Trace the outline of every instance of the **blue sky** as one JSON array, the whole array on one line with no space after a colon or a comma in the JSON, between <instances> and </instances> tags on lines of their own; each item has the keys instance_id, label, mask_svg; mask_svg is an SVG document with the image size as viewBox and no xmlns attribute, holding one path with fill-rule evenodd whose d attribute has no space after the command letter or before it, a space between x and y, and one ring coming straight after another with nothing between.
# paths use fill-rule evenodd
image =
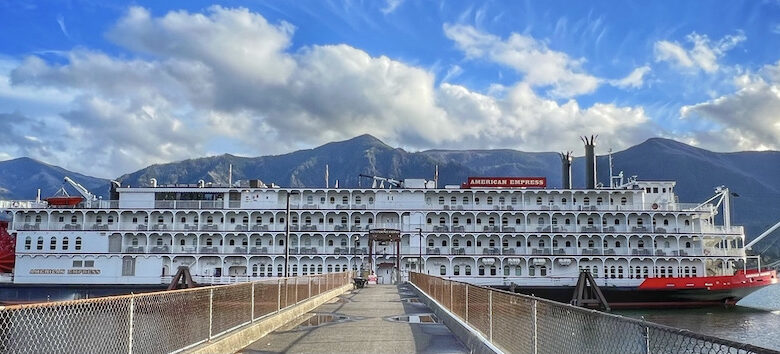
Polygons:
<instances>
[{"instance_id":1,"label":"blue sky","mask_svg":"<svg viewBox=\"0 0 780 354\"><path fill-rule=\"evenodd\" d=\"M8 128L0 134L0 159L28 156L90 174L111 177L152 164L211 154L229 153L251 156L282 153L368 132L390 144L413 150L432 148L509 148L531 151L577 149L579 134L600 134L603 148L622 149L657 135L720 151L780 149L780 1L746 1L568 2L561 1L471 2L394 0L390 1L267 1L215 3L202 1L117 3L104 1L0 1L0 118Z\"/></svg>"}]
</instances>

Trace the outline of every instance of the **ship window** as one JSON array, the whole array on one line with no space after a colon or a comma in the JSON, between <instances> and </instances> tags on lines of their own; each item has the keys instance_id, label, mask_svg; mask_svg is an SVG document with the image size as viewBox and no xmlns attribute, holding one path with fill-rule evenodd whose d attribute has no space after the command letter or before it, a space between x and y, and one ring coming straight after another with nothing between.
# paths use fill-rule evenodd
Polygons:
<instances>
[{"instance_id":1,"label":"ship window","mask_svg":"<svg viewBox=\"0 0 780 354\"><path fill-rule=\"evenodd\" d=\"M571 241L569 240L568 239L565 243L565 247L571 247Z\"/></svg>"},{"instance_id":2,"label":"ship window","mask_svg":"<svg viewBox=\"0 0 780 354\"><path fill-rule=\"evenodd\" d=\"M69 241L68 237L64 237L62 243L63 250L68 250L69 245Z\"/></svg>"},{"instance_id":3,"label":"ship window","mask_svg":"<svg viewBox=\"0 0 780 354\"><path fill-rule=\"evenodd\" d=\"M441 265L440 268L440 275L446 275L446 267L445 265Z\"/></svg>"},{"instance_id":4,"label":"ship window","mask_svg":"<svg viewBox=\"0 0 780 354\"><path fill-rule=\"evenodd\" d=\"M432 218L427 218L426 222L428 223L426 224L432 224Z\"/></svg>"},{"instance_id":5,"label":"ship window","mask_svg":"<svg viewBox=\"0 0 780 354\"><path fill-rule=\"evenodd\" d=\"M342 216L341 219L341 224L343 225L347 224L347 218L346 216Z\"/></svg>"},{"instance_id":6,"label":"ship window","mask_svg":"<svg viewBox=\"0 0 780 354\"><path fill-rule=\"evenodd\" d=\"M360 217L356 217L354 221L355 224L360 224L361 222L361 221Z\"/></svg>"},{"instance_id":7,"label":"ship window","mask_svg":"<svg viewBox=\"0 0 780 354\"><path fill-rule=\"evenodd\" d=\"M466 219L466 224L469 225L472 223L472 220L469 218Z\"/></svg>"},{"instance_id":8,"label":"ship window","mask_svg":"<svg viewBox=\"0 0 780 354\"><path fill-rule=\"evenodd\" d=\"M489 247L495 247L495 240L491 239L490 241L489 239Z\"/></svg>"},{"instance_id":9,"label":"ship window","mask_svg":"<svg viewBox=\"0 0 780 354\"><path fill-rule=\"evenodd\" d=\"M311 218L310 216L306 216L304 219L305 224L307 225L311 225Z\"/></svg>"},{"instance_id":10,"label":"ship window","mask_svg":"<svg viewBox=\"0 0 780 354\"><path fill-rule=\"evenodd\" d=\"M491 226L495 225L495 219L494 217L490 217L488 220L488 224Z\"/></svg>"},{"instance_id":11,"label":"ship window","mask_svg":"<svg viewBox=\"0 0 780 354\"><path fill-rule=\"evenodd\" d=\"M211 246L213 245L213 241L212 238L207 238L206 241L206 246Z\"/></svg>"},{"instance_id":12,"label":"ship window","mask_svg":"<svg viewBox=\"0 0 780 354\"><path fill-rule=\"evenodd\" d=\"M593 218L588 218L587 220L587 224L590 226L591 226L595 223L594 222Z\"/></svg>"},{"instance_id":13,"label":"ship window","mask_svg":"<svg viewBox=\"0 0 780 354\"><path fill-rule=\"evenodd\" d=\"M361 204L362 200L361 196L355 196L355 203L357 204Z\"/></svg>"},{"instance_id":14,"label":"ship window","mask_svg":"<svg viewBox=\"0 0 780 354\"><path fill-rule=\"evenodd\" d=\"M478 275L483 276L485 275L485 269L483 265L479 265L481 266L478 266Z\"/></svg>"},{"instance_id":15,"label":"ship window","mask_svg":"<svg viewBox=\"0 0 780 354\"><path fill-rule=\"evenodd\" d=\"M453 217L453 225L458 225L459 222L459 218L457 217Z\"/></svg>"},{"instance_id":16,"label":"ship window","mask_svg":"<svg viewBox=\"0 0 780 354\"><path fill-rule=\"evenodd\" d=\"M552 218L552 225L558 225L558 221L557 217L553 217L555 218Z\"/></svg>"},{"instance_id":17,"label":"ship window","mask_svg":"<svg viewBox=\"0 0 780 354\"><path fill-rule=\"evenodd\" d=\"M75 268L82 267L83 262L80 260L75 260L73 261L72 262L72 267Z\"/></svg>"},{"instance_id":18,"label":"ship window","mask_svg":"<svg viewBox=\"0 0 780 354\"><path fill-rule=\"evenodd\" d=\"M472 273L471 267L470 265L466 265L465 268L465 275L470 276Z\"/></svg>"},{"instance_id":19,"label":"ship window","mask_svg":"<svg viewBox=\"0 0 780 354\"><path fill-rule=\"evenodd\" d=\"M618 278L622 279L624 276L624 267L622 266L618 266Z\"/></svg>"},{"instance_id":20,"label":"ship window","mask_svg":"<svg viewBox=\"0 0 780 354\"><path fill-rule=\"evenodd\" d=\"M476 242L476 246L478 247L482 247L482 243L481 240L477 240Z\"/></svg>"},{"instance_id":21,"label":"ship window","mask_svg":"<svg viewBox=\"0 0 780 354\"><path fill-rule=\"evenodd\" d=\"M340 240L340 246L345 247L347 246L347 238L344 238Z\"/></svg>"},{"instance_id":22,"label":"ship window","mask_svg":"<svg viewBox=\"0 0 780 354\"><path fill-rule=\"evenodd\" d=\"M102 216L97 216L96 219L96 223L100 223L98 224L102 223Z\"/></svg>"},{"instance_id":23,"label":"ship window","mask_svg":"<svg viewBox=\"0 0 780 354\"><path fill-rule=\"evenodd\" d=\"M608 248L609 247L608 245L608 241L604 240L603 242L603 246L604 248Z\"/></svg>"},{"instance_id":24,"label":"ship window","mask_svg":"<svg viewBox=\"0 0 780 354\"><path fill-rule=\"evenodd\" d=\"M637 246L638 244L638 248L644 248L644 242L643 240L639 240Z\"/></svg>"},{"instance_id":25,"label":"ship window","mask_svg":"<svg viewBox=\"0 0 780 354\"><path fill-rule=\"evenodd\" d=\"M588 247L591 248L595 247L595 243L594 240L588 240Z\"/></svg>"},{"instance_id":26,"label":"ship window","mask_svg":"<svg viewBox=\"0 0 780 354\"><path fill-rule=\"evenodd\" d=\"M85 260L84 263L84 267L88 267L89 268L94 267L94 260Z\"/></svg>"},{"instance_id":27,"label":"ship window","mask_svg":"<svg viewBox=\"0 0 780 354\"><path fill-rule=\"evenodd\" d=\"M568 218L567 217L564 221L565 225L569 225L571 224L571 220Z\"/></svg>"},{"instance_id":28,"label":"ship window","mask_svg":"<svg viewBox=\"0 0 780 354\"><path fill-rule=\"evenodd\" d=\"M614 225L618 225L620 224L620 220L618 219L614 219Z\"/></svg>"},{"instance_id":29,"label":"ship window","mask_svg":"<svg viewBox=\"0 0 780 354\"><path fill-rule=\"evenodd\" d=\"M493 197L489 196L488 198L487 196L487 205L492 205L493 203Z\"/></svg>"},{"instance_id":30,"label":"ship window","mask_svg":"<svg viewBox=\"0 0 780 354\"><path fill-rule=\"evenodd\" d=\"M444 197L443 196L439 196L438 199L438 203L439 205L443 205L445 200L444 201Z\"/></svg>"},{"instance_id":31,"label":"ship window","mask_svg":"<svg viewBox=\"0 0 780 354\"><path fill-rule=\"evenodd\" d=\"M80 237L76 237L75 242L75 250L81 250L82 242L82 238Z\"/></svg>"},{"instance_id":32,"label":"ship window","mask_svg":"<svg viewBox=\"0 0 780 354\"><path fill-rule=\"evenodd\" d=\"M603 199L602 197L598 197L596 201L597 205L602 205L603 203Z\"/></svg>"},{"instance_id":33,"label":"ship window","mask_svg":"<svg viewBox=\"0 0 780 354\"><path fill-rule=\"evenodd\" d=\"M615 243L615 247L618 248L622 247L621 246L621 242L620 241L616 241Z\"/></svg>"},{"instance_id":34,"label":"ship window","mask_svg":"<svg viewBox=\"0 0 780 354\"><path fill-rule=\"evenodd\" d=\"M566 205L567 204L567 200L566 198L562 198L561 201L562 205Z\"/></svg>"},{"instance_id":35,"label":"ship window","mask_svg":"<svg viewBox=\"0 0 780 354\"><path fill-rule=\"evenodd\" d=\"M543 239L540 239L538 242L539 247L545 247L545 243Z\"/></svg>"},{"instance_id":36,"label":"ship window","mask_svg":"<svg viewBox=\"0 0 780 354\"><path fill-rule=\"evenodd\" d=\"M231 246L235 246L235 241L234 239L230 239L229 242L229 244L227 245Z\"/></svg>"},{"instance_id":37,"label":"ship window","mask_svg":"<svg viewBox=\"0 0 780 354\"><path fill-rule=\"evenodd\" d=\"M583 204L587 206L588 205L590 205L590 201L589 197L584 197L583 202Z\"/></svg>"},{"instance_id":38,"label":"ship window","mask_svg":"<svg viewBox=\"0 0 780 354\"><path fill-rule=\"evenodd\" d=\"M667 272L669 277L673 277L674 276L673 273L673 268L672 266L668 266L667 268Z\"/></svg>"},{"instance_id":39,"label":"ship window","mask_svg":"<svg viewBox=\"0 0 780 354\"><path fill-rule=\"evenodd\" d=\"M213 223L213 218L212 216L208 216L206 220L207 223L209 224Z\"/></svg>"},{"instance_id":40,"label":"ship window","mask_svg":"<svg viewBox=\"0 0 780 354\"><path fill-rule=\"evenodd\" d=\"M480 199L477 197L475 197L474 200L475 205L479 205L480 203Z\"/></svg>"},{"instance_id":41,"label":"ship window","mask_svg":"<svg viewBox=\"0 0 780 354\"><path fill-rule=\"evenodd\" d=\"M50 250L55 250L56 248L57 241L56 238L52 237L50 240Z\"/></svg>"},{"instance_id":42,"label":"ship window","mask_svg":"<svg viewBox=\"0 0 780 354\"><path fill-rule=\"evenodd\" d=\"M669 224L669 220L668 219L664 219L663 221L663 225L666 226L670 225Z\"/></svg>"},{"instance_id":43,"label":"ship window","mask_svg":"<svg viewBox=\"0 0 780 354\"><path fill-rule=\"evenodd\" d=\"M331 239L327 241L327 245L332 247L334 244L333 240Z\"/></svg>"},{"instance_id":44,"label":"ship window","mask_svg":"<svg viewBox=\"0 0 780 354\"><path fill-rule=\"evenodd\" d=\"M535 276L536 271L535 273L536 268L535 266L531 266L530 268L529 266L529 276Z\"/></svg>"},{"instance_id":45,"label":"ship window","mask_svg":"<svg viewBox=\"0 0 780 354\"><path fill-rule=\"evenodd\" d=\"M443 248L444 247L447 247L447 240L442 240L441 244Z\"/></svg>"},{"instance_id":46,"label":"ship window","mask_svg":"<svg viewBox=\"0 0 780 354\"><path fill-rule=\"evenodd\" d=\"M244 224L248 224L249 220L248 216L244 216L242 219L242 223Z\"/></svg>"},{"instance_id":47,"label":"ship window","mask_svg":"<svg viewBox=\"0 0 780 354\"><path fill-rule=\"evenodd\" d=\"M536 201L536 205L542 205L542 199L541 197L537 197Z\"/></svg>"},{"instance_id":48,"label":"ship window","mask_svg":"<svg viewBox=\"0 0 780 354\"><path fill-rule=\"evenodd\" d=\"M541 225L544 224L544 219L543 217L539 217L537 221L537 224Z\"/></svg>"},{"instance_id":49,"label":"ship window","mask_svg":"<svg viewBox=\"0 0 780 354\"><path fill-rule=\"evenodd\" d=\"M540 276L545 277L543 276L547 276L547 267L545 266L540 266Z\"/></svg>"},{"instance_id":50,"label":"ship window","mask_svg":"<svg viewBox=\"0 0 780 354\"><path fill-rule=\"evenodd\" d=\"M458 265L454 265L453 270L453 275L457 276L460 275L460 266Z\"/></svg>"},{"instance_id":51,"label":"ship window","mask_svg":"<svg viewBox=\"0 0 780 354\"><path fill-rule=\"evenodd\" d=\"M434 247L434 241L435 240L431 239L429 240L428 241L428 246L430 247Z\"/></svg>"},{"instance_id":52,"label":"ship window","mask_svg":"<svg viewBox=\"0 0 780 354\"><path fill-rule=\"evenodd\" d=\"M374 199L373 197L369 197L368 202L370 203L368 204L372 204L374 203Z\"/></svg>"},{"instance_id":53,"label":"ship window","mask_svg":"<svg viewBox=\"0 0 780 354\"><path fill-rule=\"evenodd\" d=\"M653 187L653 193L658 193L658 187Z\"/></svg>"},{"instance_id":54,"label":"ship window","mask_svg":"<svg viewBox=\"0 0 780 354\"><path fill-rule=\"evenodd\" d=\"M313 204L313 196L309 195L308 197L307 195L307 204Z\"/></svg>"},{"instance_id":55,"label":"ship window","mask_svg":"<svg viewBox=\"0 0 780 354\"><path fill-rule=\"evenodd\" d=\"M558 240L553 240L552 243L552 247L558 247Z\"/></svg>"},{"instance_id":56,"label":"ship window","mask_svg":"<svg viewBox=\"0 0 780 354\"><path fill-rule=\"evenodd\" d=\"M646 187L645 190L646 193L650 193L651 192L651 188L650 187Z\"/></svg>"},{"instance_id":57,"label":"ship window","mask_svg":"<svg viewBox=\"0 0 780 354\"><path fill-rule=\"evenodd\" d=\"M38 236L36 249L38 250L42 250L43 248L43 238Z\"/></svg>"},{"instance_id":58,"label":"ship window","mask_svg":"<svg viewBox=\"0 0 780 354\"><path fill-rule=\"evenodd\" d=\"M62 223L63 221L64 223L64 218L63 216L59 216L58 218L58 222Z\"/></svg>"},{"instance_id":59,"label":"ship window","mask_svg":"<svg viewBox=\"0 0 780 354\"><path fill-rule=\"evenodd\" d=\"M627 203L627 198L625 197L621 197L620 202L621 205L626 205Z\"/></svg>"},{"instance_id":60,"label":"ship window","mask_svg":"<svg viewBox=\"0 0 780 354\"><path fill-rule=\"evenodd\" d=\"M462 200L462 204L467 205L468 203L468 197L463 197Z\"/></svg>"},{"instance_id":61,"label":"ship window","mask_svg":"<svg viewBox=\"0 0 780 354\"><path fill-rule=\"evenodd\" d=\"M691 248L691 242L686 242L685 244L685 248Z\"/></svg>"},{"instance_id":62,"label":"ship window","mask_svg":"<svg viewBox=\"0 0 780 354\"><path fill-rule=\"evenodd\" d=\"M348 198L347 196L343 196L342 199L342 204L346 205L347 203L348 205Z\"/></svg>"},{"instance_id":63,"label":"ship window","mask_svg":"<svg viewBox=\"0 0 780 354\"><path fill-rule=\"evenodd\" d=\"M71 223L74 224L77 222L77 218L75 215L71 217Z\"/></svg>"},{"instance_id":64,"label":"ship window","mask_svg":"<svg viewBox=\"0 0 780 354\"><path fill-rule=\"evenodd\" d=\"M467 240L466 243L466 247L472 247L472 242L471 240Z\"/></svg>"},{"instance_id":65,"label":"ship window","mask_svg":"<svg viewBox=\"0 0 780 354\"><path fill-rule=\"evenodd\" d=\"M160 224L164 223L164 220L162 216L158 216L158 221L157 219L158 224Z\"/></svg>"},{"instance_id":66,"label":"ship window","mask_svg":"<svg viewBox=\"0 0 780 354\"><path fill-rule=\"evenodd\" d=\"M476 220L476 224L481 224L482 222L481 218L477 218Z\"/></svg>"},{"instance_id":67,"label":"ship window","mask_svg":"<svg viewBox=\"0 0 780 354\"><path fill-rule=\"evenodd\" d=\"M138 240L137 238L133 238L131 241L131 245L134 246L138 246Z\"/></svg>"},{"instance_id":68,"label":"ship window","mask_svg":"<svg viewBox=\"0 0 780 354\"><path fill-rule=\"evenodd\" d=\"M186 244L186 240L184 239L180 239L179 245L181 246L185 246Z\"/></svg>"},{"instance_id":69,"label":"ship window","mask_svg":"<svg viewBox=\"0 0 780 354\"><path fill-rule=\"evenodd\" d=\"M696 277L697 275L697 268L695 267L691 267L691 275L692 277Z\"/></svg>"},{"instance_id":70,"label":"ship window","mask_svg":"<svg viewBox=\"0 0 780 354\"><path fill-rule=\"evenodd\" d=\"M643 225L643 220L644 219L641 218L637 219L637 225Z\"/></svg>"},{"instance_id":71,"label":"ship window","mask_svg":"<svg viewBox=\"0 0 780 354\"><path fill-rule=\"evenodd\" d=\"M30 250L31 248L31 239L30 237L26 237L25 239L24 248L26 250Z\"/></svg>"},{"instance_id":72,"label":"ship window","mask_svg":"<svg viewBox=\"0 0 780 354\"><path fill-rule=\"evenodd\" d=\"M284 239L279 239L278 242L278 246L284 246Z\"/></svg>"},{"instance_id":73,"label":"ship window","mask_svg":"<svg viewBox=\"0 0 780 354\"><path fill-rule=\"evenodd\" d=\"M445 219L444 217L440 217L439 222L440 225L444 225L445 223Z\"/></svg>"}]
</instances>

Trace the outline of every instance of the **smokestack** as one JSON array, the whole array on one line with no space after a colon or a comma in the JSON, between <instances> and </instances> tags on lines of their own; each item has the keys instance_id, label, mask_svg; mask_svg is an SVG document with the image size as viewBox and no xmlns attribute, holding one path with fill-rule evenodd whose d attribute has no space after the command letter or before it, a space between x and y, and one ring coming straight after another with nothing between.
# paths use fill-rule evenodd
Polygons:
<instances>
[{"instance_id":1,"label":"smokestack","mask_svg":"<svg viewBox=\"0 0 780 354\"><path fill-rule=\"evenodd\" d=\"M597 137L597 135L592 135L589 137L581 137L581 138L585 145L585 160L586 168L585 166L586 176L586 189L595 189L596 183L596 167L595 144L595 140Z\"/></svg>"},{"instance_id":2,"label":"smokestack","mask_svg":"<svg viewBox=\"0 0 780 354\"><path fill-rule=\"evenodd\" d=\"M562 189L572 189L571 171L572 159L572 152L568 151L564 153L560 153L560 156L562 164Z\"/></svg>"}]
</instances>

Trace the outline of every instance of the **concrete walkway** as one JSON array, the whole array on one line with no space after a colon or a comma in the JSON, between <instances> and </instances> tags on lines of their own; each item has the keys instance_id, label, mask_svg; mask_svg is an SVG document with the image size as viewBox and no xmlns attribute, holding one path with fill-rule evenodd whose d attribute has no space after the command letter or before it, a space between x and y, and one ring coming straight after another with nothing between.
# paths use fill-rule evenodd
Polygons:
<instances>
[{"instance_id":1,"label":"concrete walkway","mask_svg":"<svg viewBox=\"0 0 780 354\"><path fill-rule=\"evenodd\" d=\"M417 295L405 285L367 285L366 288L349 292L323 305L243 349L240 353L468 353L467 349L450 331L445 325L438 323L430 323L431 318L424 316L418 317L413 315L432 313L426 305L414 301ZM410 317L413 323L388 319L395 316ZM411 301L401 300L412 297Z\"/></svg>"}]
</instances>

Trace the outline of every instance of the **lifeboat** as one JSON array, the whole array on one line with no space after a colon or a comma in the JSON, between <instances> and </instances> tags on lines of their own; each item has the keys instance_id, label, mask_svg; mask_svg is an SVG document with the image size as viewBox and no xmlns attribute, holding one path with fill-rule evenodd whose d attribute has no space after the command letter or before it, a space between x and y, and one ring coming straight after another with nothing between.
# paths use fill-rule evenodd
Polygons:
<instances>
[{"instance_id":1,"label":"lifeboat","mask_svg":"<svg viewBox=\"0 0 780 354\"><path fill-rule=\"evenodd\" d=\"M57 192L54 196L45 199L47 203L51 206L60 207L74 207L83 201L84 201L84 197L70 196L63 186Z\"/></svg>"}]
</instances>

